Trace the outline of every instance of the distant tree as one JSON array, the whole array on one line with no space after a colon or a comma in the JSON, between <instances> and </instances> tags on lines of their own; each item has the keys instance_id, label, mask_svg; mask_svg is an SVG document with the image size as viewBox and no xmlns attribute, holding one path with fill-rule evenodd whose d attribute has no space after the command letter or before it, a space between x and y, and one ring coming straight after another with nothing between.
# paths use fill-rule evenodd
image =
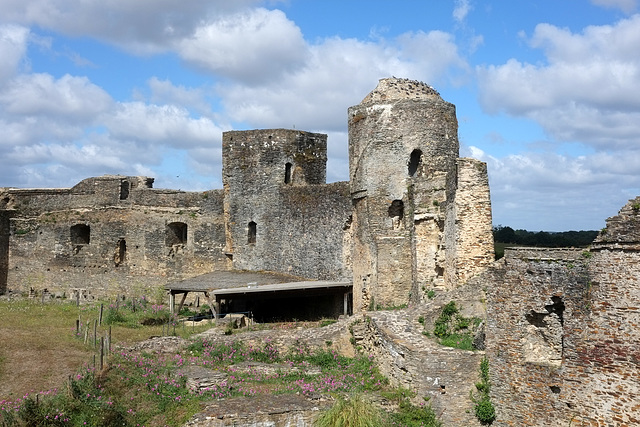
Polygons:
<instances>
[{"instance_id":1,"label":"distant tree","mask_svg":"<svg viewBox=\"0 0 640 427\"><path fill-rule=\"evenodd\" d=\"M499 225L493 228L494 239L496 243L511 245L551 247L584 247L589 246L598 234L598 231L593 230L585 231L548 232L544 231L533 232L521 229L513 230L511 227Z\"/></svg>"},{"instance_id":2,"label":"distant tree","mask_svg":"<svg viewBox=\"0 0 640 427\"><path fill-rule=\"evenodd\" d=\"M503 243L517 243L517 237L514 230L511 227L499 225L493 228L494 240Z\"/></svg>"}]
</instances>

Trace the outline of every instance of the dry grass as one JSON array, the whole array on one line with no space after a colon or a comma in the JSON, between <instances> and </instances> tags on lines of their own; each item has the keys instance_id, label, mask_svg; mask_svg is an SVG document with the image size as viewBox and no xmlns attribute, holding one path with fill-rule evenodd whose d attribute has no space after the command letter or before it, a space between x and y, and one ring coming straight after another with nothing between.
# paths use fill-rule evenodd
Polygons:
<instances>
[{"instance_id":1,"label":"dry grass","mask_svg":"<svg viewBox=\"0 0 640 427\"><path fill-rule=\"evenodd\" d=\"M49 390L61 387L69 376L85 365L92 364L95 351L92 338L88 345L84 345L84 331L79 338L75 334L76 319L80 318L83 329L90 322L90 337L93 333L93 323L99 314L99 304L90 306L84 305L77 307L73 303L66 301L54 301L43 304L32 300L0 301L0 400L7 399L11 400L29 393ZM132 328L116 325L112 329L112 342L117 345L140 341L163 333L162 326ZM176 327L176 334L185 335L204 330L207 326L194 328ZM98 336L106 335L107 326L98 326Z\"/></svg>"},{"instance_id":2,"label":"dry grass","mask_svg":"<svg viewBox=\"0 0 640 427\"><path fill-rule=\"evenodd\" d=\"M20 397L29 392L47 390L61 386L67 377L88 361L93 352L80 341L74 338L74 326L80 310L69 304L38 304L30 301L10 302L2 301L0 305L0 379L0 399Z\"/></svg>"}]
</instances>

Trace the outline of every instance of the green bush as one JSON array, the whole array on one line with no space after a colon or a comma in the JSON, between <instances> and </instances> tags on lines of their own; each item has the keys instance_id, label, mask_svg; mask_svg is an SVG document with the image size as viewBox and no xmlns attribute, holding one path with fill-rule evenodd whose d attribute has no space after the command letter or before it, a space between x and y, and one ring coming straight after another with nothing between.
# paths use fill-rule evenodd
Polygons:
<instances>
[{"instance_id":1,"label":"green bush","mask_svg":"<svg viewBox=\"0 0 640 427\"><path fill-rule=\"evenodd\" d=\"M481 423L486 424L491 424L495 419L495 410L493 405L491 401L487 399L482 399L476 403L475 410L475 414L477 418Z\"/></svg>"},{"instance_id":2,"label":"green bush","mask_svg":"<svg viewBox=\"0 0 640 427\"><path fill-rule=\"evenodd\" d=\"M477 399L471 393L471 397L475 404L475 417L483 424L490 424L496 419L495 409L490 399L490 389L489 366L489 362L485 356L480 363L480 382L476 383L476 388L480 395Z\"/></svg>"}]
</instances>

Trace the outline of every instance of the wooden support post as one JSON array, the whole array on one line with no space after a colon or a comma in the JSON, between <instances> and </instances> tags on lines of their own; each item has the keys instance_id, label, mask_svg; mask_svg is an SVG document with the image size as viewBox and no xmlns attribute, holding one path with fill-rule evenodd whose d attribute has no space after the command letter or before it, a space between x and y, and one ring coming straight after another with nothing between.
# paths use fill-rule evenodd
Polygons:
<instances>
[{"instance_id":1,"label":"wooden support post","mask_svg":"<svg viewBox=\"0 0 640 427\"><path fill-rule=\"evenodd\" d=\"M97 320L98 319L94 320L93 339L94 337L94 348L98 347L97 346Z\"/></svg>"},{"instance_id":2,"label":"wooden support post","mask_svg":"<svg viewBox=\"0 0 640 427\"><path fill-rule=\"evenodd\" d=\"M217 320L217 312L215 302L216 300L215 295L211 294L208 292L204 292L204 294L208 302L211 309L213 315L214 321ZM213 296L213 301L212 299Z\"/></svg>"},{"instance_id":3,"label":"wooden support post","mask_svg":"<svg viewBox=\"0 0 640 427\"><path fill-rule=\"evenodd\" d=\"M348 296L349 294L345 292L344 294L343 303L343 313L345 316L348 315Z\"/></svg>"},{"instance_id":4,"label":"wooden support post","mask_svg":"<svg viewBox=\"0 0 640 427\"><path fill-rule=\"evenodd\" d=\"M99 325L102 325L103 315L103 308L104 308L102 303L100 304L99 321Z\"/></svg>"},{"instance_id":5,"label":"wooden support post","mask_svg":"<svg viewBox=\"0 0 640 427\"><path fill-rule=\"evenodd\" d=\"M171 290L169 299L170 299L169 303L170 309L170 313L173 314L175 313L175 295L173 291L174 290Z\"/></svg>"},{"instance_id":6,"label":"wooden support post","mask_svg":"<svg viewBox=\"0 0 640 427\"><path fill-rule=\"evenodd\" d=\"M188 291L185 291L183 294L183 295L178 308L177 312L178 316L183 307L188 293Z\"/></svg>"}]
</instances>

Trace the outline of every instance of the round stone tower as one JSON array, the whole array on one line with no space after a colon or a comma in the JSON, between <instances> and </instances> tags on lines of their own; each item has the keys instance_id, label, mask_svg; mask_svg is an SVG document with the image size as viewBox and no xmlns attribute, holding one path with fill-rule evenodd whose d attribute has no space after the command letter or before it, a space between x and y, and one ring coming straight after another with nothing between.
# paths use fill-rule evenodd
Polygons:
<instances>
[{"instance_id":1,"label":"round stone tower","mask_svg":"<svg viewBox=\"0 0 640 427\"><path fill-rule=\"evenodd\" d=\"M389 78L381 80L376 88L358 105L349 108L349 143L351 192L354 206L353 221L354 240L353 252L354 310L401 306L420 299L421 289L426 286L445 286L448 281L455 281L455 218L456 164L459 152L455 106L443 100L433 88L421 82L406 79Z\"/></svg>"}]
</instances>

